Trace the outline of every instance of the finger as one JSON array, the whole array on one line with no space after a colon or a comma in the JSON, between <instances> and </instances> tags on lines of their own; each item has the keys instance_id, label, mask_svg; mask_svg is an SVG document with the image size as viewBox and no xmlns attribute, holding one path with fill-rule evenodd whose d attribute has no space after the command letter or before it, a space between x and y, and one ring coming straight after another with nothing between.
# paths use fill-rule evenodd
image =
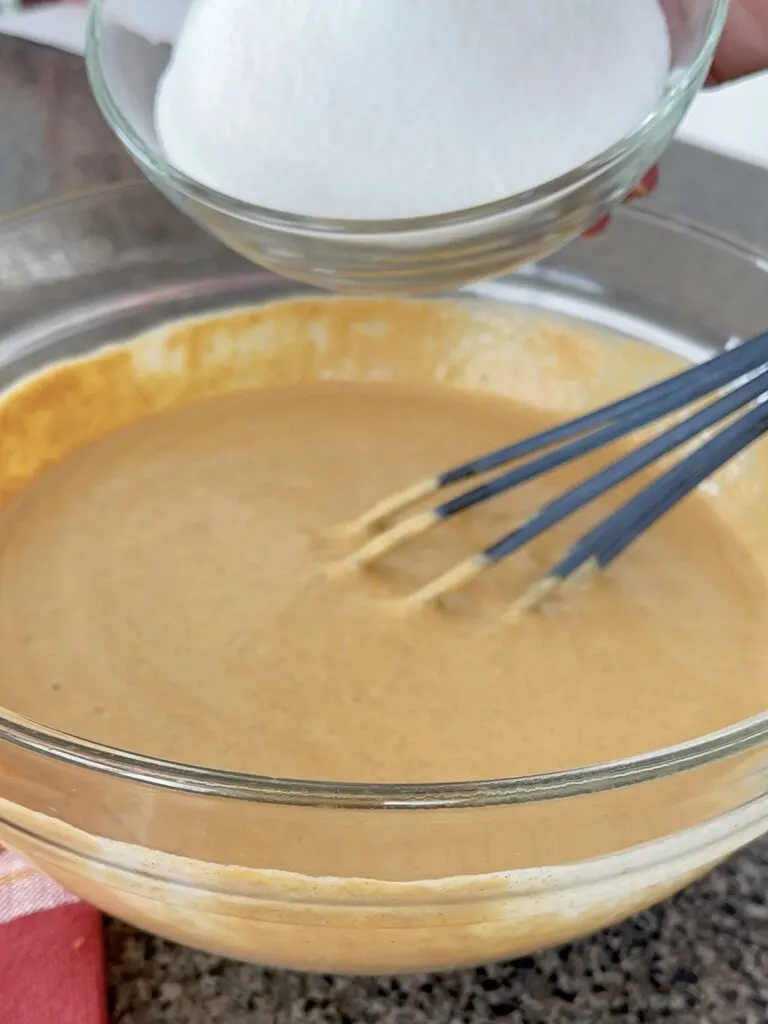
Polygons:
<instances>
[{"instance_id":1,"label":"finger","mask_svg":"<svg viewBox=\"0 0 768 1024\"><path fill-rule=\"evenodd\" d=\"M630 201L647 197L659 186L660 174L658 166L654 166L641 180L628 195L627 200Z\"/></svg>"},{"instance_id":2,"label":"finger","mask_svg":"<svg viewBox=\"0 0 768 1024\"><path fill-rule=\"evenodd\" d=\"M657 188L660 180L660 173L657 165L649 171L633 189L627 197L627 201L631 201L647 197ZM588 239L596 237L600 235L606 230L610 223L610 215L605 215L583 234L583 237Z\"/></svg>"},{"instance_id":3,"label":"finger","mask_svg":"<svg viewBox=\"0 0 768 1024\"><path fill-rule=\"evenodd\" d=\"M606 230L610 223L610 215L606 215L599 220L599 221L586 231L584 232L583 237L586 239L591 239L599 236Z\"/></svg>"},{"instance_id":4,"label":"finger","mask_svg":"<svg viewBox=\"0 0 768 1024\"><path fill-rule=\"evenodd\" d=\"M709 76L709 84L718 85L768 69L768 3L764 0L733 0L727 24Z\"/></svg>"}]
</instances>

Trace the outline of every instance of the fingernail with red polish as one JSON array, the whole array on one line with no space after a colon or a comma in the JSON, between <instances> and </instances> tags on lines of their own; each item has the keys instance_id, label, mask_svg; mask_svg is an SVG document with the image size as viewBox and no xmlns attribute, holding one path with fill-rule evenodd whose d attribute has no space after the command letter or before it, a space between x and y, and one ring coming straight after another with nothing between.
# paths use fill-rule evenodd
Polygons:
<instances>
[{"instance_id":1,"label":"fingernail with red polish","mask_svg":"<svg viewBox=\"0 0 768 1024\"><path fill-rule=\"evenodd\" d=\"M608 226L610 222L610 216L606 215L599 220L589 229L584 234L584 238L593 238L602 234Z\"/></svg>"},{"instance_id":2,"label":"fingernail with red polish","mask_svg":"<svg viewBox=\"0 0 768 1024\"><path fill-rule=\"evenodd\" d=\"M630 194L629 199L638 199L646 197L658 187L660 177L658 167L654 167L647 173L635 187Z\"/></svg>"}]
</instances>

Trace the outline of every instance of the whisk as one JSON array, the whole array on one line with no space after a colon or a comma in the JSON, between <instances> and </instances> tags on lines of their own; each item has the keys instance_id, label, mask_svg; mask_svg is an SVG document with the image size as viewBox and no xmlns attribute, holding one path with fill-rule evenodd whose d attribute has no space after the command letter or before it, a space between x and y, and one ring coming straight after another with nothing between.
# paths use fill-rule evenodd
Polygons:
<instances>
[{"instance_id":1,"label":"whisk","mask_svg":"<svg viewBox=\"0 0 768 1024\"><path fill-rule=\"evenodd\" d=\"M350 534L362 536L380 530L344 560L348 567L370 566L401 544L464 512L666 417L671 417L710 395L712 401L547 504L506 535L420 588L407 599L412 606L433 603L461 588L579 510L644 469L691 442L695 448L578 540L550 570L512 605L514 614L539 608L564 582L588 570L605 568L684 497L765 433L768 423L768 333L735 346L708 361L600 409L416 483L383 500L350 524ZM397 518L409 508L440 490L503 468L498 475L434 507ZM724 424L715 435L711 432L718 424Z\"/></svg>"}]
</instances>

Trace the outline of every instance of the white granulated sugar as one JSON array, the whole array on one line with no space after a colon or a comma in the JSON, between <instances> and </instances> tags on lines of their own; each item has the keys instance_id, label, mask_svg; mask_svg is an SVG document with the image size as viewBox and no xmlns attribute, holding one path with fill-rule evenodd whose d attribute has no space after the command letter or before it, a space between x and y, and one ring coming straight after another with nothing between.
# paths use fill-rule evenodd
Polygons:
<instances>
[{"instance_id":1,"label":"white granulated sugar","mask_svg":"<svg viewBox=\"0 0 768 1024\"><path fill-rule=\"evenodd\" d=\"M639 126L662 96L670 66L670 36L658 0L195 0L158 93L156 112L158 134L169 162L191 178L228 195L259 206L306 216L354 219L392 219L454 211L501 199L552 180L600 154Z\"/></svg>"}]
</instances>

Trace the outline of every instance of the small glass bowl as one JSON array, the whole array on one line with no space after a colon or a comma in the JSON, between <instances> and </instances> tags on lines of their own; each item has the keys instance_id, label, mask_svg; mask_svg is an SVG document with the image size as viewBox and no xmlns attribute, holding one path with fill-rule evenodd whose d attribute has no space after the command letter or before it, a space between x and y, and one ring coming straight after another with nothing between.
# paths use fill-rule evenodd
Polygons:
<instances>
[{"instance_id":1,"label":"small glass bowl","mask_svg":"<svg viewBox=\"0 0 768 1024\"><path fill-rule=\"evenodd\" d=\"M673 893L740 847L768 831L768 712L714 735L618 762L544 775L435 785L376 785L258 777L153 759L58 733L0 708L0 839L92 904L147 930L219 954L287 968L367 974L452 968L524 955L607 926ZM205 234L145 183L96 192L24 213L0 224L0 391L60 360L76 357L170 321L309 294L311 290L249 264ZM734 337L752 337L768 324L768 265L763 255L673 217L624 207L603 239L574 244L536 267L461 292L464 301L492 302L594 324L696 360L720 350ZM565 855L557 838L565 832L578 838ZM583 827L584 816L602 822L597 834ZM768 469L752 481L768 489ZM602 387L626 386L612 377Z\"/></svg>"},{"instance_id":2,"label":"small glass bowl","mask_svg":"<svg viewBox=\"0 0 768 1024\"><path fill-rule=\"evenodd\" d=\"M514 267L541 259L577 236L626 195L662 153L706 77L725 22L728 0L661 0L672 38L673 59L665 94L634 133L588 163L540 187L491 204L442 215L392 221L353 221L312 219L250 205L217 192L180 173L166 161L154 128L154 96L171 52L170 44L156 40L173 38L188 0L178 0L158 17L172 18L169 23L137 28L131 0L92 0L86 58L92 89L106 119L144 173L166 196L231 249L281 274L330 290L351 293L421 293L446 289L475 280L497 276Z\"/></svg>"}]
</instances>

